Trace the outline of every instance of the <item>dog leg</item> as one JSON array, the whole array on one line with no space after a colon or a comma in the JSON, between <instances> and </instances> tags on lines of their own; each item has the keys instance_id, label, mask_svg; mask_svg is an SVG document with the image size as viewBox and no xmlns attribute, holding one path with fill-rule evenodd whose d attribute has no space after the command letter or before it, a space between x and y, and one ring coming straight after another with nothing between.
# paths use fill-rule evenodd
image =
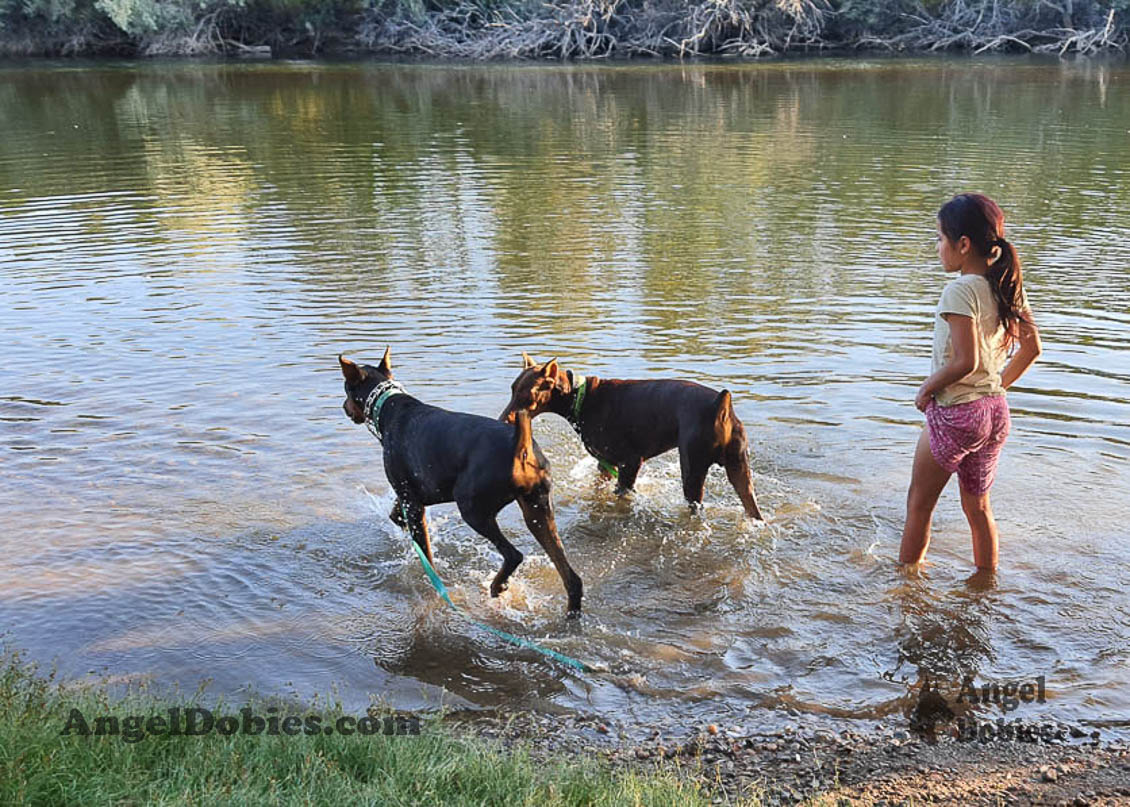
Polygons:
<instances>
[{"instance_id":1,"label":"dog leg","mask_svg":"<svg viewBox=\"0 0 1130 807\"><path fill-rule=\"evenodd\" d=\"M408 521L406 521L404 512L406 506L403 500L398 496L389 515L389 519L397 526L403 529L409 529Z\"/></svg>"},{"instance_id":2,"label":"dog leg","mask_svg":"<svg viewBox=\"0 0 1130 807\"><path fill-rule=\"evenodd\" d=\"M747 443L743 428L737 424L730 442L725 448L724 465L729 480L742 503L748 517L758 520L764 520L756 501L749 464Z\"/></svg>"},{"instance_id":3,"label":"dog leg","mask_svg":"<svg viewBox=\"0 0 1130 807\"><path fill-rule=\"evenodd\" d=\"M491 541L503 558L503 562L490 587L491 597L497 597L508 588L508 579L523 560L523 554L513 546L503 534L498 526L495 515L478 511L473 503L465 501L457 502L460 513L465 522L477 532Z\"/></svg>"},{"instance_id":4,"label":"dog leg","mask_svg":"<svg viewBox=\"0 0 1130 807\"><path fill-rule=\"evenodd\" d=\"M642 459L636 459L623 463L617 467L618 477L617 493L623 494L632 491L637 477L642 464Z\"/></svg>"},{"instance_id":5,"label":"dog leg","mask_svg":"<svg viewBox=\"0 0 1130 807\"><path fill-rule=\"evenodd\" d=\"M687 441L679 446L680 466L684 497L693 510L701 507L704 494L705 481L710 467L712 463L710 457L701 456L701 451L696 451L694 447L696 441Z\"/></svg>"},{"instance_id":6,"label":"dog leg","mask_svg":"<svg viewBox=\"0 0 1130 807\"><path fill-rule=\"evenodd\" d=\"M517 500L529 529L553 563L566 590L568 599L567 615L572 618L580 615L583 590L583 583L569 563L557 532L548 483L544 484L527 493L520 495Z\"/></svg>"},{"instance_id":7,"label":"dog leg","mask_svg":"<svg viewBox=\"0 0 1130 807\"><path fill-rule=\"evenodd\" d=\"M400 508L406 523L404 525L409 532L413 540L422 550L430 563L434 566L434 561L428 529L425 516L425 507L414 503L403 503Z\"/></svg>"}]
</instances>

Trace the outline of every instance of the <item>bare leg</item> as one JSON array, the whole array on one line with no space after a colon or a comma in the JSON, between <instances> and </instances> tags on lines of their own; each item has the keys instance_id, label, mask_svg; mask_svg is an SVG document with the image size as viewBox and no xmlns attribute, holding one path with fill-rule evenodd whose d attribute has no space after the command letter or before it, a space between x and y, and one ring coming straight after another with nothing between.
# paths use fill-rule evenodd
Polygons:
<instances>
[{"instance_id":1,"label":"bare leg","mask_svg":"<svg viewBox=\"0 0 1130 807\"><path fill-rule=\"evenodd\" d=\"M528 527L553 563L566 590L568 598L568 616L576 616L580 614L583 589L582 581L569 564L557 531L548 488L542 487L521 496L517 500Z\"/></svg>"},{"instance_id":2,"label":"bare leg","mask_svg":"<svg viewBox=\"0 0 1130 807\"><path fill-rule=\"evenodd\" d=\"M903 564L916 564L922 561L929 545L932 515L939 496L952 474L939 466L930 450L928 433L924 428L916 448L910 486L907 499L907 514L902 537L899 562Z\"/></svg>"},{"instance_id":3,"label":"bare leg","mask_svg":"<svg viewBox=\"0 0 1130 807\"><path fill-rule=\"evenodd\" d=\"M991 507L989 493L979 494L968 493L962 488L961 495L962 507L971 528L975 566L980 570L994 571L998 564L998 531Z\"/></svg>"},{"instance_id":4,"label":"bare leg","mask_svg":"<svg viewBox=\"0 0 1130 807\"><path fill-rule=\"evenodd\" d=\"M978 569L964 581L966 585L971 591L979 592L992 590L996 585L996 575L995 570L987 569Z\"/></svg>"}]
</instances>

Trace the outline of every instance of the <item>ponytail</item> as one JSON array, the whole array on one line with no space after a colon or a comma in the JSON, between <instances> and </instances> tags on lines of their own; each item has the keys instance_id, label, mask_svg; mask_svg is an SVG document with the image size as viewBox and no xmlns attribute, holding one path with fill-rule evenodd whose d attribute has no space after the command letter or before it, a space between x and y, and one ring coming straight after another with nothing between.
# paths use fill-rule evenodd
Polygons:
<instances>
[{"instance_id":1,"label":"ponytail","mask_svg":"<svg viewBox=\"0 0 1130 807\"><path fill-rule=\"evenodd\" d=\"M990 256L990 265L985 277L989 282L995 299L997 303L999 319L1006 332L1006 342L1013 343L1019 340L1021 322L1027 321L1024 311L1023 276L1020 260L1015 247L1002 236L995 240Z\"/></svg>"},{"instance_id":2,"label":"ponytail","mask_svg":"<svg viewBox=\"0 0 1130 807\"><path fill-rule=\"evenodd\" d=\"M942 231L951 242L956 242L963 236L968 237L975 250L989 260L989 268L985 275L997 304L998 316L1005 333L1006 344L1014 344L1020 338L1020 322L1028 322L1025 312L1021 263L1015 247L1004 238L1004 214L993 200L981 194L965 193L956 196L939 209L938 220Z\"/></svg>"}]
</instances>

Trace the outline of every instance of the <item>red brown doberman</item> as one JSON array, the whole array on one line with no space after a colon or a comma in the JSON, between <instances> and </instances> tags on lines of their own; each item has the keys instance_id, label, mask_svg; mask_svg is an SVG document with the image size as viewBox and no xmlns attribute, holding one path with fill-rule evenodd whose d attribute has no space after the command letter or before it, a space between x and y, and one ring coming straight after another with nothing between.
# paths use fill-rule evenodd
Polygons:
<instances>
[{"instance_id":1,"label":"red brown doberman","mask_svg":"<svg viewBox=\"0 0 1130 807\"><path fill-rule=\"evenodd\" d=\"M694 382L678 380L620 380L581 376L560 367L556 359L539 365L523 352L524 368L512 384L512 399L499 418L512 423L524 412L532 418L546 411L565 417L579 435L587 451L603 463L616 469L620 491L631 491L643 461L678 447L684 496L693 507L701 505L707 473L714 463L723 466L749 517L762 520L753 489L745 430L733 409L729 390L718 391Z\"/></svg>"}]
</instances>

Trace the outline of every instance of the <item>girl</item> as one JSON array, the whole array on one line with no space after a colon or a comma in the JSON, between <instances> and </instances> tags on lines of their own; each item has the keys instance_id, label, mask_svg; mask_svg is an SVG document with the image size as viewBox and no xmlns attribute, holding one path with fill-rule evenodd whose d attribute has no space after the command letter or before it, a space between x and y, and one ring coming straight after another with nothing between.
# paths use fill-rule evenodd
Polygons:
<instances>
[{"instance_id":1,"label":"girl","mask_svg":"<svg viewBox=\"0 0 1130 807\"><path fill-rule=\"evenodd\" d=\"M929 544L932 513L940 494L954 471L958 474L962 505L972 532L974 561L980 570L992 571L998 564L998 533L988 499L999 455L1011 424L1005 392L1041 354L1040 338L1023 289L1021 267L1016 251L1004 236L1004 215L997 204L982 194L960 194L942 206L938 214L938 255L945 271L959 274L945 286L936 310L933 350L933 372L918 390L914 405L926 414L927 425L916 448L899 563L916 564L923 560ZM1010 360L1005 363L1011 348L1016 348Z\"/></svg>"}]
</instances>

